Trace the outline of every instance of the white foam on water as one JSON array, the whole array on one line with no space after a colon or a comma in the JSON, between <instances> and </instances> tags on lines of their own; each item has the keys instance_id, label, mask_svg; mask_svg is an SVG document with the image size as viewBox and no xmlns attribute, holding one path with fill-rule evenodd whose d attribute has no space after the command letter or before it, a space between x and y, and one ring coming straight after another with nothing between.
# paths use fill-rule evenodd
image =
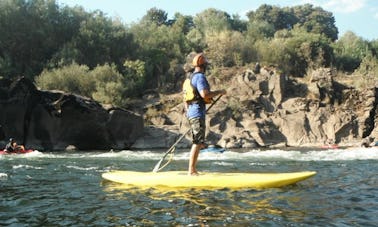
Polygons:
<instances>
[{"instance_id":1,"label":"white foam on water","mask_svg":"<svg viewBox=\"0 0 378 227\"><path fill-rule=\"evenodd\" d=\"M88 170L96 170L99 168L97 167L87 167L73 166L65 166L70 169L83 170L87 171Z\"/></svg>"},{"instance_id":2,"label":"white foam on water","mask_svg":"<svg viewBox=\"0 0 378 227\"><path fill-rule=\"evenodd\" d=\"M360 148L338 149L332 149L321 151L311 151L306 153L306 156L301 157L301 160L310 161L318 161L316 160L325 161L350 160L378 160L378 149L377 147L374 147L370 148Z\"/></svg>"},{"instance_id":3,"label":"white foam on water","mask_svg":"<svg viewBox=\"0 0 378 227\"><path fill-rule=\"evenodd\" d=\"M25 165L19 164L21 165L15 165L11 168L16 169L43 169L45 168L28 165Z\"/></svg>"},{"instance_id":4,"label":"white foam on water","mask_svg":"<svg viewBox=\"0 0 378 227\"><path fill-rule=\"evenodd\" d=\"M4 180L8 178L8 174L4 173L0 173L0 180Z\"/></svg>"},{"instance_id":5,"label":"white foam on water","mask_svg":"<svg viewBox=\"0 0 378 227\"><path fill-rule=\"evenodd\" d=\"M254 159L259 160L282 161L286 160L299 161L327 161L350 160L378 160L378 148L357 148L355 149L340 149L318 150L301 151L291 150L278 150L280 149L272 150L263 150L265 151L257 150L252 150L246 153L238 154L234 152L227 154L229 158L238 159Z\"/></svg>"},{"instance_id":6,"label":"white foam on water","mask_svg":"<svg viewBox=\"0 0 378 227\"><path fill-rule=\"evenodd\" d=\"M235 164L236 163L228 162L221 161L219 162L214 162L215 165L222 166L234 166Z\"/></svg>"},{"instance_id":7,"label":"white foam on water","mask_svg":"<svg viewBox=\"0 0 378 227\"><path fill-rule=\"evenodd\" d=\"M378 160L378 148L355 148L353 149L338 149L316 150L301 151L295 150L283 150L279 149L263 150L254 149L246 152L232 151L228 150L223 153L210 153L212 152L201 153L199 158L202 160L216 160L220 161L231 160L245 160L268 161L327 161L350 160ZM189 152L185 152L183 153L179 153L174 155L174 159L179 160L184 160L189 158Z\"/></svg>"},{"instance_id":8,"label":"white foam on water","mask_svg":"<svg viewBox=\"0 0 378 227\"><path fill-rule=\"evenodd\" d=\"M262 150L258 149L244 150L235 150L229 149L222 153L212 152L206 152L200 153L199 160L213 160L221 162L224 161L226 162L231 160L266 161L326 161L349 160L378 160L378 147L374 147L372 148L360 148L338 149L327 149L323 150L315 149L308 149L304 151L295 150L270 149L266 149ZM155 151L148 150L140 151L122 150L124 151L94 152L77 152L73 153L69 152L55 153L45 153L37 151L21 155L16 155L11 158L68 158L79 159L83 158L106 159L113 159L115 158L123 160L160 160L167 151ZM173 153L173 160L188 160L190 155L189 150L178 150ZM17 166L13 168L27 168L24 166ZM171 154L168 154L164 159L169 159ZM27 167L31 169L36 167Z\"/></svg>"},{"instance_id":9,"label":"white foam on water","mask_svg":"<svg viewBox=\"0 0 378 227\"><path fill-rule=\"evenodd\" d=\"M36 157L44 156L45 155L41 152L37 150L34 150L34 151L26 153L20 153L12 154L0 155L0 158L9 159L23 158Z\"/></svg>"},{"instance_id":10,"label":"white foam on water","mask_svg":"<svg viewBox=\"0 0 378 227\"><path fill-rule=\"evenodd\" d=\"M38 157L42 155L43 155L43 153L37 150L35 150L33 151L28 153L22 154L22 156L27 157Z\"/></svg>"},{"instance_id":11,"label":"white foam on water","mask_svg":"<svg viewBox=\"0 0 378 227\"><path fill-rule=\"evenodd\" d=\"M79 151L75 152L47 152L43 153L40 157L45 158L53 158L60 159L58 158L64 159L68 158L72 159L91 158L95 158L105 159L107 158L112 159L116 158L120 159L133 160L148 160L161 158L163 153L156 152L150 151L138 151L124 150L122 151L103 151L83 152Z\"/></svg>"},{"instance_id":12,"label":"white foam on water","mask_svg":"<svg viewBox=\"0 0 378 227\"><path fill-rule=\"evenodd\" d=\"M124 159L141 160L145 160L156 159L162 156L163 153L148 151L140 151L122 150L124 151L119 151L117 152L111 151L104 153L87 153L88 156L96 158L119 158Z\"/></svg>"}]
</instances>

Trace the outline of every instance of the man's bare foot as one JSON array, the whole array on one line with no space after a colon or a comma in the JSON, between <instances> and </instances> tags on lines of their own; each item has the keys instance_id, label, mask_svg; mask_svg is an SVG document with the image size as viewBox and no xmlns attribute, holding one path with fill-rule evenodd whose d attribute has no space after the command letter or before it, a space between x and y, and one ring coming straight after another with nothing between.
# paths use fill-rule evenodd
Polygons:
<instances>
[{"instance_id":1,"label":"man's bare foot","mask_svg":"<svg viewBox=\"0 0 378 227\"><path fill-rule=\"evenodd\" d=\"M197 176L200 174L196 171L192 172L189 172L188 175L191 176Z\"/></svg>"}]
</instances>

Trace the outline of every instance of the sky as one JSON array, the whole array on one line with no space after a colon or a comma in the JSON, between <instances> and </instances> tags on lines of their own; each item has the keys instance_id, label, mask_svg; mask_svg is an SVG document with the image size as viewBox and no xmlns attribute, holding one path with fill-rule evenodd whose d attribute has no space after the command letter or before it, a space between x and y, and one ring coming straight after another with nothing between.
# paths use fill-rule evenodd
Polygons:
<instances>
[{"instance_id":1,"label":"sky","mask_svg":"<svg viewBox=\"0 0 378 227\"><path fill-rule=\"evenodd\" d=\"M105 13L108 17L115 18L120 18L123 23L128 24L136 23L146 14L148 10L154 7L166 11L169 19L173 18L175 13L179 12L184 15L189 15L193 16L209 8L214 8L226 12L230 15L238 14L242 19L246 19L245 14L252 10L256 10L260 5L265 4L282 7L300 5L309 3L315 6L319 6L328 11L333 13L339 33L339 38L347 31L352 31L357 35L367 40L378 40L378 0L263 0L192 0L188 1L182 0L136 0L132 1L128 0L56 0L60 6L73 6L78 5L83 7L86 11L90 12L95 10L99 10Z\"/></svg>"}]
</instances>

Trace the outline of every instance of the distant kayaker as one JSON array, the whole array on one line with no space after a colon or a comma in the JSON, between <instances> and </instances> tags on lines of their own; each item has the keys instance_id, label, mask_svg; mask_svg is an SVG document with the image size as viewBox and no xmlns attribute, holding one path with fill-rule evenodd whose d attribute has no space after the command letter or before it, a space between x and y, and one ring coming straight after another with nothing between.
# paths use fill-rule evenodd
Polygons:
<instances>
[{"instance_id":1,"label":"distant kayaker","mask_svg":"<svg viewBox=\"0 0 378 227\"><path fill-rule=\"evenodd\" d=\"M192 134L192 141L193 143L191 148L188 172L189 175L197 175L196 165L200 149L205 148L205 131L206 127L205 122L206 108L206 104L211 102L212 98L219 95L226 95L226 90L221 90L211 91L209 84L205 76L206 69L209 63L203 53L196 55L193 59L192 63L194 68L194 72L190 77L191 84L197 95L191 100L184 98L186 110L187 110L187 117L189 120L190 125Z\"/></svg>"},{"instance_id":2,"label":"distant kayaker","mask_svg":"<svg viewBox=\"0 0 378 227\"><path fill-rule=\"evenodd\" d=\"M23 145L18 145L16 141L12 138L9 141L9 142L6 146L4 150L6 152L12 153L16 153L22 151L24 151L25 150Z\"/></svg>"}]
</instances>

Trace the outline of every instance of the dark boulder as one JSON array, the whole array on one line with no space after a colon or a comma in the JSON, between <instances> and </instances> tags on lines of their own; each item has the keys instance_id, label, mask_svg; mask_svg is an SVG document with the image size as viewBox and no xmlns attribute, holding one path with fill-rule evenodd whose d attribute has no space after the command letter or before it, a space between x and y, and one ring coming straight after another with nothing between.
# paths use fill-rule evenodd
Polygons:
<instances>
[{"instance_id":1,"label":"dark boulder","mask_svg":"<svg viewBox=\"0 0 378 227\"><path fill-rule=\"evenodd\" d=\"M0 81L0 106L1 110L0 117L0 123L5 139L3 143L10 137L15 138L19 143L31 148L43 150L63 150L69 147L75 147L80 150L87 150L120 149L129 148L143 132L143 118L136 114L126 110L112 108L108 110L94 100L84 97L59 91L46 91L38 90L30 80L22 78L12 83L6 80Z\"/></svg>"}]
</instances>

